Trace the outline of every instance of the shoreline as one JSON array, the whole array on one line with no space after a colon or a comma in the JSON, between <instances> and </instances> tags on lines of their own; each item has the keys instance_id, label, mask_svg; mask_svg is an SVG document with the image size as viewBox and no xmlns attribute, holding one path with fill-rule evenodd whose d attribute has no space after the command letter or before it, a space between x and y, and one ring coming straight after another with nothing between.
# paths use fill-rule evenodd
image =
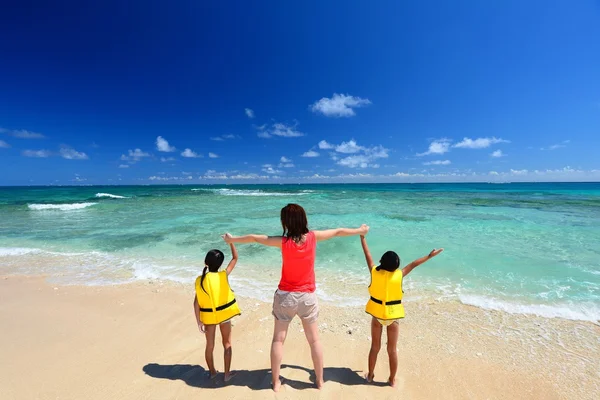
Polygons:
<instances>
[{"instance_id":1,"label":"shoreline","mask_svg":"<svg viewBox=\"0 0 600 400\"><path fill-rule=\"evenodd\" d=\"M314 389L310 380L311 360L299 321L295 319L285 346L283 375L287 380L282 392L276 395L270 391L269 352L272 323L270 304L238 296L243 315L234 320L233 337L234 356L232 368L241 372L225 387L220 377L211 382L204 375L203 338L195 325L191 303L194 289L185 285L159 280L110 286L50 285L43 276L0 276L0 316L4 325L0 335L0 352L7 361L0 369L6 383L0 384L0 398L23 399L71 398L76 399L191 397L205 392L225 397L256 398L271 396L275 398L395 398L497 398L592 399L600 396L600 327L590 322L546 318L486 310L456 302L441 302L429 299L417 299L406 304L407 318L400 323L398 390L381 385L387 378L387 358L385 354L385 336L376 371L376 385L366 385L362 378L370 345L369 320L361 307L337 307L323 302L319 322L325 357L325 386L321 392ZM218 345L215 354L217 368L223 370Z\"/></svg>"}]
</instances>

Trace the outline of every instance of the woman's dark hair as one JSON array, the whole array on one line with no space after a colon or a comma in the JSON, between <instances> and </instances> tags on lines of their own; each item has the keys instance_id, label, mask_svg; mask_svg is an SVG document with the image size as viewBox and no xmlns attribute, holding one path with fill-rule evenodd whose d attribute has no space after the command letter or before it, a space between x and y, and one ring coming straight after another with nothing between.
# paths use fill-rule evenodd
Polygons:
<instances>
[{"instance_id":1,"label":"woman's dark hair","mask_svg":"<svg viewBox=\"0 0 600 400\"><path fill-rule=\"evenodd\" d=\"M287 238L287 240L292 239L296 242L300 241L303 235L309 232L308 228L307 217L304 209L299 204L289 204L281 209L281 222L283 230L283 236Z\"/></svg>"},{"instance_id":2,"label":"woman's dark hair","mask_svg":"<svg viewBox=\"0 0 600 400\"><path fill-rule=\"evenodd\" d=\"M204 267L200 282L200 286L205 293L207 293L203 286L203 282L205 278L207 272L217 272L221 266L224 260L224 253L217 249L214 249L209 251L206 255L205 260L205 267Z\"/></svg>"},{"instance_id":3,"label":"woman's dark hair","mask_svg":"<svg viewBox=\"0 0 600 400\"><path fill-rule=\"evenodd\" d=\"M398 255L393 251L388 251L384 253L380 260L380 265L376 269L377 271L384 270L389 272L393 272L399 268L400 264L400 259Z\"/></svg>"}]
</instances>

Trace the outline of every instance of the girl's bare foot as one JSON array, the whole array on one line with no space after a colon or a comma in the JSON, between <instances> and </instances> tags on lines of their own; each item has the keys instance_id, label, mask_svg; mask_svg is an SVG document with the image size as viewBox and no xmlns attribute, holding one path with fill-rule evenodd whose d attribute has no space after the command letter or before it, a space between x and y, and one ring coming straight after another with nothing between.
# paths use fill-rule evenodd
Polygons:
<instances>
[{"instance_id":1,"label":"girl's bare foot","mask_svg":"<svg viewBox=\"0 0 600 400\"><path fill-rule=\"evenodd\" d=\"M209 376L211 380L215 378L218 374L218 371L216 370L212 371L209 371Z\"/></svg>"},{"instance_id":2,"label":"girl's bare foot","mask_svg":"<svg viewBox=\"0 0 600 400\"><path fill-rule=\"evenodd\" d=\"M374 373L369 373L364 376L364 377L368 383L372 383L374 378Z\"/></svg>"},{"instance_id":3,"label":"girl's bare foot","mask_svg":"<svg viewBox=\"0 0 600 400\"><path fill-rule=\"evenodd\" d=\"M234 371L230 371L229 373L225 373L224 377L224 381L227 382L236 375L236 372Z\"/></svg>"},{"instance_id":4,"label":"girl's bare foot","mask_svg":"<svg viewBox=\"0 0 600 400\"><path fill-rule=\"evenodd\" d=\"M274 392L279 392L279 391L281 387L281 380L279 379L273 382L272 383L272 388Z\"/></svg>"},{"instance_id":5,"label":"girl's bare foot","mask_svg":"<svg viewBox=\"0 0 600 400\"><path fill-rule=\"evenodd\" d=\"M395 388L396 386L396 380L394 376L394 378L390 377L388 381L388 383L389 383L391 387Z\"/></svg>"}]
</instances>

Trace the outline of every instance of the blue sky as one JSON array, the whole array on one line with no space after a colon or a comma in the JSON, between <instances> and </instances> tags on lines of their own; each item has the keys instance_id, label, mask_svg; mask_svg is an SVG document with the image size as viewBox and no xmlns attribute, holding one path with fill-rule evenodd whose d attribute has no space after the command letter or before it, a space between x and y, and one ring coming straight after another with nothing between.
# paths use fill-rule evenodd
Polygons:
<instances>
[{"instance_id":1,"label":"blue sky","mask_svg":"<svg viewBox=\"0 0 600 400\"><path fill-rule=\"evenodd\" d=\"M0 185L45 184L106 184L286 182L600 180L600 4L596 1L413 2L381 1L279 2L107 1L90 4L79 2L13 2L2 7L0 25Z\"/></svg>"}]
</instances>

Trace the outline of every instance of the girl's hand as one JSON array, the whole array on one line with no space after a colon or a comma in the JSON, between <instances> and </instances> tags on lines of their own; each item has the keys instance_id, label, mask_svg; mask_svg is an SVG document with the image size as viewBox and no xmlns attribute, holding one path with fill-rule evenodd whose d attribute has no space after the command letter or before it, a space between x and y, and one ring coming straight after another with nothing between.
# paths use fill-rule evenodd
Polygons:
<instances>
[{"instance_id":1,"label":"girl's hand","mask_svg":"<svg viewBox=\"0 0 600 400\"><path fill-rule=\"evenodd\" d=\"M225 233L225 234L221 236L225 242L229 244L231 243L232 235L229 233Z\"/></svg>"},{"instance_id":2,"label":"girl's hand","mask_svg":"<svg viewBox=\"0 0 600 400\"><path fill-rule=\"evenodd\" d=\"M359 229L361 237L362 236L366 236L369 231L370 227L368 225L364 224L363 223Z\"/></svg>"},{"instance_id":3,"label":"girl's hand","mask_svg":"<svg viewBox=\"0 0 600 400\"><path fill-rule=\"evenodd\" d=\"M439 249L433 249L429 254L429 258L431 258L438 255L439 254L445 249L441 248Z\"/></svg>"},{"instance_id":4,"label":"girl's hand","mask_svg":"<svg viewBox=\"0 0 600 400\"><path fill-rule=\"evenodd\" d=\"M205 332L205 325L203 323L200 323L199 322L198 327L200 331L200 332L204 334Z\"/></svg>"}]
</instances>

